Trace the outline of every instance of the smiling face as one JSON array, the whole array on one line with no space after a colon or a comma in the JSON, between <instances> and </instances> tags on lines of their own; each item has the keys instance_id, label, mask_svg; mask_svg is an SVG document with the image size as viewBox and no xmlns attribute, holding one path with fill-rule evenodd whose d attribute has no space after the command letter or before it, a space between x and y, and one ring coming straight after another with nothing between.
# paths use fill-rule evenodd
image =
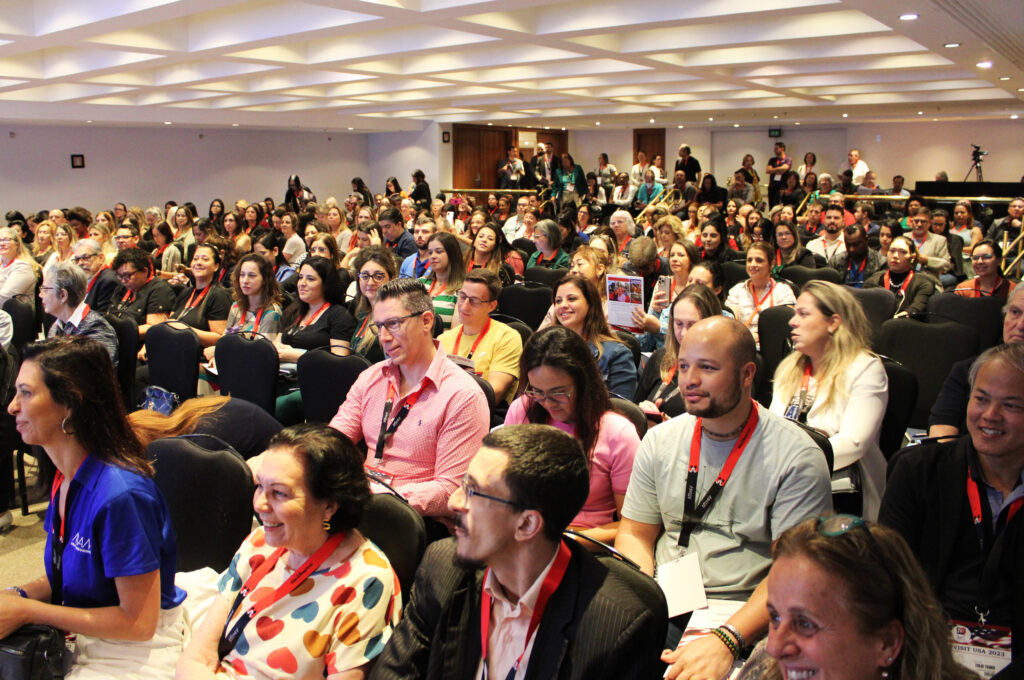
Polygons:
<instances>
[{"instance_id":1,"label":"smiling face","mask_svg":"<svg viewBox=\"0 0 1024 680\"><path fill-rule=\"evenodd\" d=\"M559 323L581 335L589 307L582 291L575 284L567 283L558 287L554 299L554 308L556 317Z\"/></svg>"},{"instance_id":2,"label":"smiling face","mask_svg":"<svg viewBox=\"0 0 1024 680\"><path fill-rule=\"evenodd\" d=\"M323 304L323 281L315 269L308 265L303 265L300 269L298 276L297 288L299 299L311 307L318 306Z\"/></svg>"},{"instance_id":3,"label":"smiling face","mask_svg":"<svg viewBox=\"0 0 1024 680\"><path fill-rule=\"evenodd\" d=\"M572 422L574 418L576 401L576 385L571 375L563 369L545 365L535 367L528 372L528 386L549 396L539 402L548 413L552 420L567 423ZM551 398L551 394L567 394L569 398Z\"/></svg>"},{"instance_id":4,"label":"smiling face","mask_svg":"<svg viewBox=\"0 0 1024 680\"><path fill-rule=\"evenodd\" d=\"M1001 357L984 362L978 371L968 404L966 422L974 446L983 462L1006 469L1015 466L1019 466L1024 459L1024 449L1020 446L1024 438L1024 375Z\"/></svg>"},{"instance_id":5,"label":"smiling face","mask_svg":"<svg viewBox=\"0 0 1024 680\"><path fill-rule=\"evenodd\" d=\"M15 417L16 428L25 444L46 446L56 441L67 440L61 429L62 420L71 413L69 409L55 402L49 390L45 385L43 373L39 365L34 360L26 360L22 364L17 377L15 394L8 408L8 412Z\"/></svg>"},{"instance_id":6,"label":"smiling face","mask_svg":"<svg viewBox=\"0 0 1024 680\"><path fill-rule=\"evenodd\" d=\"M497 239L495 232L489 228L482 228L477 233L473 243L475 251L480 255L488 255L496 249Z\"/></svg>"},{"instance_id":7,"label":"smiling face","mask_svg":"<svg viewBox=\"0 0 1024 680\"><path fill-rule=\"evenodd\" d=\"M841 580L807 557L797 555L780 557L773 565L767 580L770 628L768 633L767 652L778 660L784 677L823 680L854 680L877 677L894 650L885 644L880 636L864 634L850 613L846 603L847 589Z\"/></svg>"},{"instance_id":8,"label":"smiling face","mask_svg":"<svg viewBox=\"0 0 1024 680\"><path fill-rule=\"evenodd\" d=\"M218 268L218 265L212 250L208 247L197 247L193 256L191 264L191 270L198 284L203 282L207 282L211 280Z\"/></svg>"},{"instance_id":9,"label":"smiling face","mask_svg":"<svg viewBox=\"0 0 1024 680\"><path fill-rule=\"evenodd\" d=\"M443 274L447 272L449 267L449 258L443 244L438 240L432 240L428 242L427 255L431 270L437 274Z\"/></svg>"},{"instance_id":10,"label":"smiling face","mask_svg":"<svg viewBox=\"0 0 1024 680\"><path fill-rule=\"evenodd\" d=\"M716 228L707 224L702 230L701 235L701 240L703 248L707 251L716 251L721 244L721 236Z\"/></svg>"},{"instance_id":11,"label":"smiling face","mask_svg":"<svg viewBox=\"0 0 1024 680\"><path fill-rule=\"evenodd\" d=\"M302 464L298 456L289 448L277 447L269 450L262 458L256 478L253 507L263 525L267 545L274 547L285 547L303 556L309 556L325 542L327 534L322 525L323 520L330 519L337 508L336 504L315 498L309 488Z\"/></svg>"},{"instance_id":12,"label":"smiling face","mask_svg":"<svg viewBox=\"0 0 1024 680\"><path fill-rule=\"evenodd\" d=\"M603 267L599 268L592 264L590 260L580 255L576 255L572 260L570 269L570 273L581 276L596 284L604 270Z\"/></svg>"},{"instance_id":13,"label":"smiling face","mask_svg":"<svg viewBox=\"0 0 1024 680\"><path fill-rule=\"evenodd\" d=\"M759 249L752 248L747 252L746 261L746 270L750 278L756 285L761 286L765 285L768 280L770 272L770 264L765 252Z\"/></svg>"}]
</instances>

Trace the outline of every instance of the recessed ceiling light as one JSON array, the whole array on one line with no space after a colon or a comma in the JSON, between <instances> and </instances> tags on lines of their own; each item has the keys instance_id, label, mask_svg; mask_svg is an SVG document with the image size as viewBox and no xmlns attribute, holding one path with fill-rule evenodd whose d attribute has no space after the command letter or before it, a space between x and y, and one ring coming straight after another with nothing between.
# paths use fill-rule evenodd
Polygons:
<instances>
[{"instance_id":1,"label":"recessed ceiling light","mask_svg":"<svg viewBox=\"0 0 1024 680\"><path fill-rule=\"evenodd\" d=\"M774 119L778 119L778 115L774 115L773 118Z\"/></svg>"},{"instance_id":2,"label":"recessed ceiling light","mask_svg":"<svg viewBox=\"0 0 1024 680\"><path fill-rule=\"evenodd\" d=\"M347 129L350 131L354 130L354 127L348 127Z\"/></svg>"},{"instance_id":3,"label":"recessed ceiling light","mask_svg":"<svg viewBox=\"0 0 1024 680\"><path fill-rule=\"evenodd\" d=\"M86 123L89 124L93 123L93 121L91 120L87 120Z\"/></svg>"},{"instance_id":4,"label":"recessed ceiling light","mask_svg":"<svg viewBox=\"0 0 1024 680\"><path fill-rule=\"evenodd\" d=\"M923 115L923 111L919 111L918 110L917 115Z\"/></svg>"},{"instance_id":5,"label":"recessed ceiling light","mask_svg":"<svg viewBox=\"0 0 1024 680\"><path fill-rule=\"evenodd\" d=\"M994 64L990 61L977 62L976 67L986 69L991 68Z\"/></svg>"},{"instance_id":6,"label":"recessed ceiling light","mask_svg":"<svg viewBox=\"0 0 1024 680\"><path fill-rule=\"evenodd\" d=\"M1009 117L1013 120L1017 120L1019 117L1019 115L1018 114L1014 114Z\"/></svg>"},{"instance_id":7,"label":"recessed ceiling light","mask_svg":"<svg viewBox=\"0 0 1024 680\"><path fill-rule=\"evenodd\" d=\"M681 124L677 126L678 129L682 129L685 127Z\"/></svg>"},{"instance_id":8,"label":"recessed ceiling light","mask_svg":"<svg viewBox=\"0 0 1024 680\"><path fill-rule=\"evenodd\" d=\"M165 121L164 124L166 125L170 125L173 123L170 121Z\"/></svg>"},{"instance_id":9,"label":"recessed ceiling light","mask_svg":"<svg viewBox=\"0 0 1024 680\"><path fill-rule=\"evenodd\" d=\"M486 124L489 126L493 126L493 123L489 122Z\"/></svg>"},{"instance_id":10,"label":"recessed ceiling light","mask_svg":"<svg viewBox=\"0 0 1024 680\"><path fill-rule=\"evenodd\" d=\"M913 21L918 19L919 15L915 13L907 13L900 15L899 19L902 21Z\"/></svg>"},{"instance_id":11,"label":"recessed ceiling light","mask_svg":"<svg viewBox=\"0 0 1024 680\"><path fill-rule=\"evenodd\" d=\"M545 131L550 129L550 126L544 126Z\"/></svg>"},{"instance_id":12,"label":"recessed ceiling light","mask_svg":"<svg viewBox=\"0 0 1024 680\"><path fill-rule=\"evenodd\" d=\"M735 128L737 128L741 126L737 123L734 123L733 126Z\"/></svg>"},{"instance_id":13,"label":"recessed ceiling light","mask_svg":"<svg viewBox=\"0 0 1024 680\"><path fill-rule=\"evenodd\" d=\"M796 122L795 121L794 125L798 126L802 124L800 122Z\"/></svg>"},{"instance_id":14,"label":"recessed ceiling light","mask_svg":"<svg viewBox=\"0 0 1024 680\"><path fill-rule=\"evenodd\" d=\"M844 118L848 118L848 114L847 113L843 113L842 116Z\"/></svg>"},{"instance_id":15,"label":"recessed ceiling light","mask_svg":"<svg viewBox=\"0 0 1024 680\"><path fill-rule=\"evenodd\" d=\"M653 124L654 122L655 124L655 119L650 117L649 122Z\"/></svg>"},{"instance_id":16,"label":"recessed ceiling light","mask_svg":"<svg viewBox=\"0 0 1024 680\"><path fill-rule=\"evenodd\" d=\"M601 124L601 122L600 121L596 121L595 124L596 126L600 126Z\"/></svg>"},{"instance_id":17,"label":"recessed ceiling light","mask_svg":"<svg viewBox=\"0 0 1024 680\"><path fill-rule=\"evenodd\" d=\"M566 127L562 127L561 130L564 131L566 130Z\"/></svg>"},{"instance_id":18,"label":"recessed ceiling light","mask_svg":"<svg viewBox=\"0 0 1024 680\"><path fill-rule=\"evenodd\" d=\"M240 125L237 123L232 123L233 128L234 127L238 127Z\"/></svg>"},{"instance_id":19,"label":"recessed ceiling light","mask_svg":"<svg viewBox=\"0 0 1024 680\"><path fill-rule=\"evenodd\" d=\"M944 44L944 47L949 48L956 48L961 46L961 43L957 42L949 42Z\"/></svg>"},{"instance_id":20,"label":"recessed ceiling light","mask_svg":"<svg viewBox=\"0 0 1024 680\"><path fill-rule=\"evenodd\" d=\"M714 118L713 117L709 117L708 120L710 122L714 120Z\"/></svg>"},{"instance_id":21,"label":"recessed ceiling light","mask_svg":"<svg viewBox=\"0 0 1024 680\"><path fill-rule=\"evenodd\" d=\"M932 121L934 122L938 122L939 119L937 118L933 118Z\"/></svg>"},{"instance_id":22,"label":"recessed ceiling light","mask_svg":"<svg viewBox=\"0 0 1024 680\"><path fill-rule=\"evenodd\" d=\"M1004 76L999 78L1000 81L1009 81L1011 78L1008 76Z\"/></svg>"}]
</instances>

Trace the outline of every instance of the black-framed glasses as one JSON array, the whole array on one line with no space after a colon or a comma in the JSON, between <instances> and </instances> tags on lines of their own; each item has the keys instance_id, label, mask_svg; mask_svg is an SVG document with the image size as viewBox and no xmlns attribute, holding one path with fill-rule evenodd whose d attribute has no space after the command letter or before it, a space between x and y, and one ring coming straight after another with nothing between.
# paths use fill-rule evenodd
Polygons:
<instances>
[{"instance_id":1,"label":"black-framed glasses","mask_svg":"<svg viewBox=\"0 0 1024 680\"><path fill-rule=\"evenodd\" d=\"M382 322L374 322L373 326L377 327L378 335L385 327L392 335L400 330L403 321L412 318L422 315L425 312L421 311L403 316L390 318Z\"/></svg>"},{"instance_id":2,"label":"black-framed glasses","mask_svg":"<svg viewBox=\"0 0 1024 680\"><path fill-rule=\"evenodd\" d=\"M138 273L138 271L122 271L116 273L117 278L122 282L130 280L132 276Z\"/></svg>"},{"instance_id":3,"label":"black-framed glasses","mask_svg":"<svg viewBox=\"0 0 1024 680\"><path fill-rule=\"evenodd\" d=\"M866 537L868 545L875 558L887 573L890 579L897 598L896 605L897 618L902 620L904 611L903 602L903 594L900 581L890 562L885 556L864 519L858 516L846 514L818 517L816 528L820 535L828 537L837 537L859 529Z\"/></svg>"},{"instance_id":4,"label":"black-framed glasses","mask_svg":"<svg viewBox=\"0 0 1024 680\"><path fill-rule=\"evenodd\" d=\"M93 253L79 256L73 256L71 259L72 263L81 265L82 264L89 261L95 257L96 257L100 254Z\"/></svg>"},{"instance_id":5,"label":"black-framed glasses","mask_svg":"<svg viewBox=\"0 0 1024 680\"><path fill-rule=\"evenodd\" d=\"M388 275L383 272L378 272L372 273L366 272L362 272L357 275L360 281L367 282L372 279L375 283L383 283L387 281Z\"/></svg>"},{"instance_id":6,"label":"black-framed glasses","mask_svg":"<svg viewBox=\"0 0 1024 680\"><path fill-rule=\"evenodd\" d=\"M470 306L475 308L483 304L490 302L494 300L483 300L473 296L469 296L460 290L457 294L457 299L458 303L468 302Z\"/></svg>"},{"instance_id":7,"label":"black-framed glasses","mask_svg":"<svg viewBox=\"0 0 1024 680\"><path fill-rule=\"evenodd\" d=\"M990 253L985 253L981 254L976 254L971 256L971 262L981 262L990 260L994 258L994 254Z\"/></svg>"},{"instance_id":8,"label":"black-framed glasses","mask_svg":"<svg viewBox=\"0 0 1024 680\"><path fill-rule=\"evenodd\" d=\"M466 499L466 504L475 496L525 510L525 506L515 501L487 494L475 489L470 488L468 475L463 477L460 487Z\"/></svg>"}]
</instances>

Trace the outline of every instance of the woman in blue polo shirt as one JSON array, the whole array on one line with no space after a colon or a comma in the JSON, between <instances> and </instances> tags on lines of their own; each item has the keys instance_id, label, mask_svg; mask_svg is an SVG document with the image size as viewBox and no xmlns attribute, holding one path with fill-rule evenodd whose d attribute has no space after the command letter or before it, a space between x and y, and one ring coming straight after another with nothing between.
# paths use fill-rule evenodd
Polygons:
<instances>
[{"instance_id":1,"label":"woman in blue polo shirt","mask_svg":"<svg viewBox=\"0 0 1024 680\"><path fill-rule=\"evenodd\" d=\"M184 630L181 606L186 594L174 585L176 544L166 502L152 479L153 468L129 426L115 386L116 381L109 355L96 341L83 337L60 337L28 345L16 383L16 393L8 408L25 443L41 446L57 469L46 519L46 576L0 596L0 639L24 624L47 624L78 635L71 678L116 677L120 678L173 678L173 664L182 651Z\"/></svg>"}]
</instances>

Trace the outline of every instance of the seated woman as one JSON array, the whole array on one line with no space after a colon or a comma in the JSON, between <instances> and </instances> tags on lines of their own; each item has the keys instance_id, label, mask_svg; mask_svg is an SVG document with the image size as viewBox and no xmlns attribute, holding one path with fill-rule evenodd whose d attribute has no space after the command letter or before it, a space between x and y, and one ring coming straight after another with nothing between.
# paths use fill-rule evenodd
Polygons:
<instances>
[{"instance_id":1,"label":"seated woman","mask_svg":"<svg viewBox=\"0 0 1024 680\"><path fill-rule=\"evenodd\" d=\"M842 677L851 680L872 680L889 677L904 680L977 680L977 676L953 658L949 624L921 566L908 545L897 532L847 514L809 519L785 531L772 547L773 564L766 581L769 628L766 643L757 646L742 672L743 678Z\"/></svg>"},{"instance_id":2,"label":"seated woman","mask_svg":"<svg viewBox=\"0 0 1024 680\"><path fill-rule=\"evenodd\" d=\"M272 340L276 338L281 328L281 297L272 267L262 256L251 253L242 258L235 270L232 280L232 296L234 300L229 313L226 332L231 333L259 333Z\"/></svg>"},{"instance_id":3,"label":"seated woman","mask_svg":"<svg viewBox=\"0 0 1024 680\"><path fill-rule=\"evenodd\" d=\"M210 244L201 244L196 247L191 264L191 272L194 278L194 283L185 287L177 296L170 319L191 327L197 334L202 348L214 346L226 329L231 305L231 293L215 281L220 270L221 256L219 250Z\"/></svg>"},{"instance_id":4,"label":"seated woman","mask_svg":"<svg viewBox=\"0 0 1024 680\"><path fill-rule=\"evenodd\" d=\"M776 249L772 271L773 276L778 277L785 267L796 265L811 268L815 268L814 254L802 246L798 230L791 223L781 222L774 227L774 245Z\"/></svg>"},{"instance_id":5,"label":"seated woman","mask_svg":"<svg viewBox=\"0 0 1024 680\"><path fill-rule=\"evenodd\" d=\"M166 221L160 220L153 225L151 232L153 240L157 247L151 253L155 264L155 268L161 278L169 279L179 272L177 270L182 261L182 254L178 247L173 241L173 234L171 228Z\"/></svg>"},{"instance_id":6,"label":"seated woman","mask_svg":"<svg viewBox=\"0 0 1024 680\"><path fill-rule=\"evenodd\" d=\"M759 345L758 323L760 312L773 306L793 304L797 299L788 283L772 280L771 275L771 263L774 258L774 250L770 244L761 242L752 244L746 255L746 268L749 279L741 282L730 288L725 304L736 314L736 318L749 329Z\"/></svg>"},{"instance_id":7,"label":"seated woman","mask_svg":"<svg viewBox=\"0 0 1024 680\"><path fill-rule=\"evenodd\" d=\"M653 351L664 345L669 326L669 303L676 298L676 293L686 287L691 268L697 261L698 256L696 247L687 240L677 240L671 245L668 259L671 276L667 280L667 285L660 284L656 287L646 314L638 308L633 313L633 322L645 332L641 339L641 347L646 351Z\"/></svg>"},{"instance_id":8,"label":"seated woman","mask_svg":"<svg viewBox=\"0 0 1024 680\"><path fill-rule=\"evenodd\" d=\"M249 235L243 231L244 216L237 212L224 213L222 226L227 236L233 244L234 250L239 256L247 254L252 251L252 241Z\"/></svg>"},{"instance_id":9,"label":"seated woman","mask_svg":"<svg viewBox=\"0 0 1024 680\"><path fill-rule=\"evenodd\" d=\"M658 245L658 256L664 258L669 258L671 246L678 241L685 241L685 232L682 221L674 215L668 215L658 220L654 225L654 233L656 242Z\"/></svg>"},{"instance_id":10,"label":"seated woman","mask_svg":"<svg viewBox=\"0 0 1024 680\"><path fill-rule=\"evenodd\" d=\"M357 290L356 297L349 303L348 308L356 323L357 327L350 344L352 349L372 363L385 359L379 340L376 327L372 322L372 309L378 289L386 283L396 278L398 274L397 263L391 253L382 246L371 246L361 251L354 264L356 273Z\"/></svg>"},{"instance_id":11,"label":"seated woman","mask_svg":"<svg viewBox=\"0 0 1024 680\"><path fill-rule=\"evenodd\" d=\"M105 222L97 221L89 226L88 232L88 236L100 244L105 259L108 264L117 252L112 235L112 222Z\"/></svg>"},{"instance_id":12,"label":"seated woman","mask_svg":"<svg viewBox=\"0 0 1024 680\"><path fill-rule=\"evenodd\" d=\"M893 220L891 221L883 221L880 225L878 233L879 245L879 253L883 258L888 259L888 251L893 239L903 234L902 228L900 229L898 221Z\"/></svg>"},{"instance_id":13,"label":"seated woman","mask_svg":"<svg viewBox=\"0 0 1024 680\"><path fill-rule=\"evenodd\" d=\"M306 248L305 243L302 238L298 233L298 217L295 213L287 212L281 218L281 235L285 242L281 251L288 265L292 267L297 267L305 257L306 253Z\"/></svg>"},{"instance_id":14,"label":"seated woman","mask_svg":"<svg viewBox=\"0 0 1024 680\"><path fill-rule=\"evenodd\" d=\"M295 275L296 271L288 262L284 254L285 239L281 233L275 230L271 229L255 240L253 246L253 252L265 258L272 265L274 276L278 283L282 283Z\"/></svg>"},{"instance_id":15,"label":"seated woman","mask_svg":"<svg viewBox=\"0 0 1024 680\"><path fill-rule=\"evenodd\" d=\"M849 467L856 465L862 482L863 496L863 517L874 520L877 516L885 481L886 462L879 447L880 430L888 399L888 381L882 362L870 350L870 325L859 302L845 287L822 281L809 281L796 302L793 318L790 322L793 352L776 368L771 411L818 429L828 436L834 455L834 476L849 477Z\"/></svg>"},{"instance_id":16,"label":"seated woman","mask_svg":"<svg viewBox=\"0 0 1024 680\"><path fill-rule=\"evenodd\" d=\"M167 320L175 302L175 295L170 285L162 279L157 277L152 269L154 263L145 252L137 248L128 248L118 252L111 264L111 268L116 274L124 289L118 289L112 298L108 314L114 317L133 320L137 325L140 340L144 340L148 329L153 325L161 323Z\"/></svg>"},{"instance_id":17,"label":"seated woman","mask_svg":"<svg viewBox=\"0 0 1024 680\"><path fill-rule=\"evenodd\" d=\"M62 223L53 227L54 233L54 251L48 259L42 264L43 268L57 262L66 262L70 261L73 254L74 245L77 240L77 235L74 229L68 223Z\"/></svg>"},{"instance_id":18,"label":"seated woman","mask_svg":"<svg viewBox=\"0 0 1024 680\"><path fill-rule=\"evenodd\" d=\"M593 283L602 300L602 311L607 317L606 278L609 268L609 258L607 252L596 247L584 245L576 249L572 255L570 274L579 275ZM551 305L547 313L539 326L538 330L543 329L556 324L555 306ZM602 240L595 237L594 242L599 242Z\"/></svg>"},{"instance_id":19,"label":"seated woman","mask_svg":"<svg viewBox=\"0 0 1024 680\"><path fill-rule=\"evenodd\" d=\"M281 338L275 342L281 364L297 362L300 356L307 351L321 347L329 347L332 353L346 357L350 352L350 342L356 329L355 322L344 304L344 293L337 270L328 259L320 257L309 257L300 267L297 284L298 300L286 310ZM285 425L303 421L301 393L297 390L297 376L282 386L289 393L278 398L276 413L278 420Z\"/></svg>"},{"instance_id":20,"label":"seated woman","mask_svg":"<svg viewBox=\"0 0 1024 680\"><path fill-rule=\"evenodd\" d=\"M683 338L690 327L699 321L722 313L721 302L712 289L700 282L685 286L668 308L669 314L668 334L664 346L651 354L644 367L634 399L638 403L654 424L685 413L685 408L676 379L678 365L677 354Z\"/></svg>"},{"instance_id":21,"label":"seated woman","mask_svg":"<svg viewBox=\"0 0 1024 680\"><path fill-rule=\"evenodd\" d=\"M40 290L40 298L44 312L57 318L48 331L48 337L77 335L89 337L100 343L108 353L116 366L118 359L118 344L117 337L113 329L103 316L92 310L84 302L87 283L85 274L81 267L68 263L58 263L46 270Z\"/></svg>"},{"instance_id":22,"label":"seated woman","mask_svg":"<svg viewBox=\"0 0 1024 680\"><path fill-rule=\"evenodd\" d=\"M342 208L338 206L332 206L328 208L324 219L329 232L335 239L339 243L343 243L347 246L353 232L347 226Z\"/></svg>"},{"instance_id":23,"label":"seated woman","mask_svg":"<svg viewBox=\"0 0 1024 680\"><path fill-rule=\"evenodd\" d=\"M958 295L966 297L976 297L993 296L1003 300L1007 299L1011 291L1016 287L1016 283L1006 278L1002 270L1002 249L995 241L984 239L975 244L971 258L975 277L958 284L954 291Z\"/></svg>"},{"instance_id":24,"label":"seated woman","mask_svg":"<svg viewBox=\"0 0 1024 680\"><path fill-rule=\"evenodd\" d=\"M458 292L461 288L466 274L460 243L451 233L439 232L431 236L427 245L427 251L430 268L428 275L420 280L428 290L436 314L441 320L446 331L461 322L456 305Z\"/></svg>"},{"instance_id":25,"label":"seated woman","mask_svg":"<svg viewBox=\"0 0 1024 680\"><path fill-rule=\"evenodd\" d=\"M913 272L911 263L916 259L917 249L912 238L900 236L893 239L889 247L887 259L889 269L874 273L864 284L864 288L883 287L894 293L898 303L894 318L915 317L923 316L926 312L928 299L935 293L938 284L929 274Z\"/></svg>"},{"instance_id":26,"label":"seated woman","mask_svg":"<svg viewBox=\"0 0 1024 680\"><path fill-rule=\"evenodd\" d=\"M331 234L324 232L314 232L314 235L309 239L308 248L308 257L323 257L329 260L342 278L343 285L346 281L351 281L351 277L347 270L343 270L341 263L341 255L336 240Z\"/></svg>"},{"instance_id":27,"label":"seated woman","mask_svg":"<svg viewBox=\"0 0 1024 680\"><path fill-rule=\"evenodd\" d=\"M735 242L729 234L722 217L720 213L712 213L702 225L700 239L700 261L706 261L710 260L720 262L743 260L743 254L737 251Z\"/></svg>"},{"instance_id":28,"label":"seated woman","mask_svg":"<svg viewBox=\"0 0 1024 680\"><path fill-rule=\"evenodd\" d=\"M37 278L35 273L41 269L23 244L19 230L9 227L2 227L0 231L0 304L12 298L17 298L30 304L34 304Z\"/></svg>"},{"instance_id":29,"label":"seated woman","mask_svg":"<svg viewBox=\"0 0 1024 680\"><path fill-rule=\"evenodd\" d=\"M144 447L158 439L190 434L209 434L220 438L247 460L266 451L271 437L282 429L282 425L262 408L249 401L223 396L206 396L193 398L183 401L169 416L154 410L138 410L128 414L128 419L134 432Z\"/></svg>"},{"instance_id":30,"label":"seated woman","mask_svg":"<svg viewBox=\"0 0 1024 680\"><path fill-rule=\"evenodd\" d=\"M356 529L371 496L360 452L343 435L323 424L306 424L284 429L271 440L270 449L259 461L253 507L262 524L243 543L219 582L220 597L213 603L177 665L178 680L212 680L216 677L364 678L391 635L402 608L400 587L386 556ZM264 630L267 620L273 623L272 631ZM254 622L252 608L260 612Z\"/></svg>"},{"instance_id":31,"label":"seated woman","mask_svg":"<svg viewBox=\"0 0 1024 680\"><path fill-rule=\"evenodd\" d=\"M552 269L569 269L569 255L561 249L562 237L558 224L554 220L546 219L536 223L532 239L537 249L530 257L526 267L542 266Z\"/></svg>"},{"instance_id":32,"label":"seated woman","mask_svg":"<svg viewBox=\"0 0 1024 680\"><path fill-rule=\"evenodd\" d=\"M172 668L183 647L185 632L181 606L186 594L175 586L176 544L167 504L152 478L153 468L126 419L108 352L90 337L53 338L26 346L16 383L17 389L8 408L25 443L41 447L57 469L45 522L47 536L45 556L46 576L25 584L0 599L0 638L27 624L49 625L77 635L73 667L68 677L143 679L173 678Z\"/></svg>"},{"instance_id":33,"label":"seated woman","mask_svg":"<svg viewBox=\"0 0 1024 680\"><path fill-rule=\"evenodd\" d=\"M790 170L783 177L783 186L779 194L779 202L784 205L789 205L795 208L801 204L806 195L805 190L800 185L800 179L798 174L794 171Z\"/></svg>"},{"instance_id":34,"label":"seated woman","mask_svg":"<svg viewBox=\"0 0 1024 680\"><path fill-rule=\"evenodd\" d=\"M37 224L35 231L35 236L30 250L33 257L40 266L44 265L54 253L53 228L53 223L47 220Z\"/></svg>"},{"instance_id":35,"label":"seated woman","mask_svg":"<svg viewBox=\"0 0 1024 680\"><path fill-rule=\"evenodd\" d=\"M569 527L605 543L613 544L617 533L618 523L636 452L640 442L636 429L628 419L612 410L610 399L596 362L580 336L562 327L552 327L535 333L524 346L520 364L520 375L525 377L521 384L520 395L509 408L504 424L538 423L552 425L578 438L590 463L590 491L584 506Z\"/></svg>"},{"instance_id":36,"label":"seated woman","mask_svg":"<svg viewBox=\"0 0 1024 680\"><path fill-rule=\"evenodd\" d=\"M636 392L637 372L632 353L628 347L610 333L607 318L603 310L602 301L593 283L581 276L569 274L559 281L553 293L553 302L558 325L568 328L581 336L588 345L596 359L603 379L610 394L628 399Z\"/></svg>"},{"instance_id":37,"label":"seated woman","mask_svg":"<svg viewBox=\"0 0 1024 680\"><path fill-rule=\"evenodd\" d=\"M509 247L506 242L502 231L497 226L490 223L481 224L472 243L471 252L467 254L466 267L467 271L480 267L489 269L498 275L503 286L512 285L514 278L513 268L505 262L505 256ZM553 229L557 233L557 224Z\"/></svg>"}]
</instances>

